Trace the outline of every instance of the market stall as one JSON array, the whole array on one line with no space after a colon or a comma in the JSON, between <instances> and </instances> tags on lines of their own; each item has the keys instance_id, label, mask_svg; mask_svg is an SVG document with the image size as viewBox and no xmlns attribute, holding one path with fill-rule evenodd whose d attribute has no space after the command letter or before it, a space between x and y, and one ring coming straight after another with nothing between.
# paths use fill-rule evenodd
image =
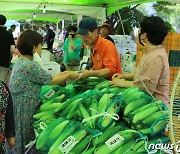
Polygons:
<instances>
[{"instance_id":1,"label":"market stall","mask_svg":"<svg viewBox=\"0 0 180 154\"><path fill-rule=\"evenodd\" d=\"M27 152L34 144L41 154L55 154L68 153L72 154L83 153L89 154L93 153L98 154L118 154L125 153L129 154L142 153L170 153L173 149L170 144L170 140L166 133L166 129L169 118L169 111L165 103L160 100L157 101L154 97L145 93L137 88L120 88L110 86L110 81L102 78L92 77L85 79L72 82L68 80L68 84L64 88L57 85L53 86L43 86L41 90L40 97L42 101L42 104L33 116L33 125L36 135L36 139L26 146ZM77 15L82 15L94 17L103 20L115 11L129 5L139 4L154 1L152 0L134 0L92 1L60 1L54 0L50 2L38 0L34 1L13 0L9 1L3 0L0 4L1 13L5 15L10 19L31 19L58 22L62 19L71 21ZM60 73L60 65L54 62L50 61L50 54L44 52L43 59L44 69L50 74ZM127 45L122 43L121 49ZM133 59L133 54L128 60ZM173 0L173 2L180 2L177 0ZM32 17L36 14L36 18Z\"/></svg>"},{"instance_id":2,"label":"market stall","mask_svg":"<svg viewBox=\"0 0 180 154\"><path fill-rule=\"evenodd\" d=\"M141 153L156 152L158 153L167 151L167 149L160 148L161 150L155 148L157 144L162 144L162 146L169 143L169 139L165 134L165 129L168 122L168 118L169 112L167 106L161 101L157 101L152 97L146 94L137 88L127 88L129 89L114 87L110 87L110 81L100 78L92 78L92 77L85 80L76 81L69 84L64 88L57 86L46 86L42 88L40 96L43 102L39 109L34 116L34 127L36 132L37 132L36 147L42 153L54 154L69 153L87 153L104 154L113 153L117 154L126 153Z\"/></svg>"}]
</instances>

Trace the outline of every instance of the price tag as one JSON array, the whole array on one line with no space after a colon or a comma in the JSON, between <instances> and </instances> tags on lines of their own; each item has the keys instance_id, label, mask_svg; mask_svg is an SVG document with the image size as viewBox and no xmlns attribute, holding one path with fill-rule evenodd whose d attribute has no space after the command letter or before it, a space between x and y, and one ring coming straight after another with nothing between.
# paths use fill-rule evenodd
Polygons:
<instances>
[{"instance_id":1,"label":"price tag","mask_svg":"<svg viewBox=\"0 0 180 154\"><path fill-rule=\"evenodd\" d=\"M52 97L55 93L55 91L51 89L44 95L47 99L48 98Z\"/></svg>"},{"instance_id":2,"label":"price tag","mask_svg":"<svg viewBox=\"0 0 180 154\"><path fill-rule=\"evenodd\" d=\"M123 141L124 141L124 138L118 134L115 135L106 141L105 143L111 150Z\"/></svg>"},{"instance_id":3,"label":"price tag","mask_svg":"<svg viewBox=\"0 0 180 154\"><path fill-rule=\"evenodd\" d=\"M65 154L69 153L78 142L73 136L69 136L66 140L64 140L62 144L59 145L61 146L57 147Z\"/></svg>"}]
</instances>

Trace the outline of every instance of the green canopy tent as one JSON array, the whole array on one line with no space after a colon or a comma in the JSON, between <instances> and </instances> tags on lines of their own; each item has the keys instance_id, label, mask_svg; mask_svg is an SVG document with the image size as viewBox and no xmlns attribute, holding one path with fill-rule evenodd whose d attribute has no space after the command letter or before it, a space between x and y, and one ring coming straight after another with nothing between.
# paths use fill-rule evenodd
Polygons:
<instances>
[{"instance_id":1,"label":"green canopy tent","mask_svg":"<svg viewBox=\"0 0 180 154\"><path fill-rule=\"evenodd\" d=\"M161 0L0 0L0 14L4 14L9 19L32 19L35 12L36 16L36 20L40 20L51 21L56 22L62 19L71 21L73 19L73 15L83 15L93 17L98 19L105 20L105 18L117 10L127 6L132 5L150 2L159 1L163 1ZM180 3L180 0L165 0L171 2ZM45 6L46 12L47 13L43 13L43 10Z\"/></svg>"}]
</instances>

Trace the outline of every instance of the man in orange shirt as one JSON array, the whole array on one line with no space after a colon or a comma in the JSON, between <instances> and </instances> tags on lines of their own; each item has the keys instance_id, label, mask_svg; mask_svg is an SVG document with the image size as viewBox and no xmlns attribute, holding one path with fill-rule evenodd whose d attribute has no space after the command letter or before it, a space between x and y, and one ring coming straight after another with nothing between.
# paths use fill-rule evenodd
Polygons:
<instances>
[{"instance_id":1,"label":"man in orange shirt","mask_svg":"<svg viewBox=\"0 0 180 154\"><path fill-rule=\"evenodd\" d=\"M118 54L118 52L115 46L112 42L101 37L98 33L97 26L97 22L93 19L88 17L81 20L79 24L79 29L77 33L79 33L80 34L85 45L89 46L92 50L91 55L93 63L93 69L91 70L85 70L81 71L82 73L79 78L80 79L82 79L93 76L98 77L103 77L109 79L116 73L122 73L120 62L120 58Z\"/></svg>"}]
</instances>

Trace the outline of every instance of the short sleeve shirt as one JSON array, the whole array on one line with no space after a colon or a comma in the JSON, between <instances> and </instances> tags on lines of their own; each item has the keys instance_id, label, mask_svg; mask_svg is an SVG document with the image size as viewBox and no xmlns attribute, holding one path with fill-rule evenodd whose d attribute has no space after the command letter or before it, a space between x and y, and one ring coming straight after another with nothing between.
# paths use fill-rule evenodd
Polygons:
<instances>
[{"instance_id":1,"label":"short sleeve shirt","mask_svg":"<svg viewBox=\"0 0 180 154\"><path fill-rule=\"evenodd\" d=\"M78 38L76 38L73 40L76 48L76 50L73 50L70 45L70 41L69 38L66 39L63 46L64 58L64 63L66 64L68 63L68 59L75 59L80 60L80 55L82 43L82 39L77 37Z\"/></svg>"},{"instance_id":2,"label":"short sleeve shirt","mask_svg":"<svg viewBox=\"0 0 180 154\"><path fill-rule=\"evenodd\" d=\"M12 34L7 31L4 27L0 27L0 66L4 67L8 67L10 66L10 62L12 58L11 52L10 51L10 47L11 45L15 45L14 39Z\"/></svg>"},{"instance_id":3,"label":"short sleeve shirt","mask_svg":"<svg viewBox=\"0 0 180 154\"><path fill-rule=\"evenodd\" d=\"M95 70L100 70L106 68L108 68L110 70L110 74L109 79L111 79L112 75L114 75L116 73L122 73L120 61L120 58L117 49L114 44L110 41L105 39L100 36L99 36L92 55L93 65L94 63L93 68Z\"/></svg>"},{"instance_id":4,"label":"short sleeve shirt","mask_svg":"<svg viewBox=\"0 0 180 154\"><path fill-rule=\"evenodd\" d=\"M161 45L159 46L158 46L151 51L147 53L144 54L135 72L134 80L134 84L138 86L141 89L147 92L148 94L148 91L157 99L159 100L159 99L168 104L169 104L169 67L168 58L165 50ZM146 85L146 89L145 87Z\"/></svg>"}]
</instances>

